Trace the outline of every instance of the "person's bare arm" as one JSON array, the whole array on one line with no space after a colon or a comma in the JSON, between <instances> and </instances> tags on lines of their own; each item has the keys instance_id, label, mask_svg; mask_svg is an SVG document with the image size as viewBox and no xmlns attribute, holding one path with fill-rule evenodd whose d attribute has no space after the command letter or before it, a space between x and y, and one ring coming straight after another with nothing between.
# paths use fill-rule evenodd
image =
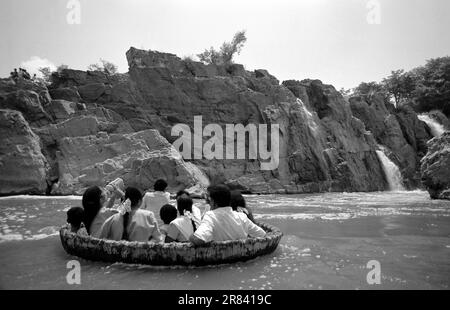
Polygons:
<instances>
[{"instance_id":1,"label":"person's bare arm","mask_svg":"<svg viewBox=\"0 0 450 310\"><path fill-rule=\"evenodd\" d=\"M203 240L195 236L195 234L193 234L189 239L190 242L194 244L194 246L201 246L206 244L207 243Z\"/></svg>"},{"instance_id":2,"label":"person's bare arm","mask_svg":"<svg viewBox=\"0 0 450 310\"><path fill-rule=\"evenodd\" d=\"M113 207L116 200L122 197L123 192L118 190L115 190L114 193L113 193L105 206L105 208L109 209Z\"/></svg>"},{"instance_id":3,"label":"person's bare arm","mask_svg":"<svg viewBox=\"0 0 450 310\"><path fill-rule=\"evenodd\" d=\"M266 234L266 232L260 227L251 221L249 220L251 219L246 218L247 225L247 229L249 237L264 237Z\"/></svg>"}]
</instances>

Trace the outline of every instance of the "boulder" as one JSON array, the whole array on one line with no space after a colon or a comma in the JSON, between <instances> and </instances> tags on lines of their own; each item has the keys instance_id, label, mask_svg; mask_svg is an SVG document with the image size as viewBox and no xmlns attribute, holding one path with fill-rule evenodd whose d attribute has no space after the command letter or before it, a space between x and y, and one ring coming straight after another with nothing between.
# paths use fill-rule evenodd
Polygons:
<instances>
[{"instance_id":1,"label":"boulder","mask_svg":"<svg viewBox=\"0 0 450 310\"><path fill-rule=\"evenodd\" d=\"M446 131L441 137L434 138L428 142L428 151L425 157L421 161L421 169L422 181L429 193L432 199L446 199L450 200L450 132Z\"/></svg>"},{"instance_id":2,"label":"boulder","mask_svg":"<svg viewBox=\"0 0 450 310\"><path fill-rule=\"evenodd\" d=\"M75 114L78 108L78 107L77 103L64 100L52 100L49 107L47 109L52 116L56 121L59 121L64 120L70 118L70 116Z\"/></svg>"},{"instance_id":3,"label":"boulder","mask_svg":"<svg viewBox=\"0 0 450 310\"><path fill-rule=\"evenodd\" d=\"M113 78L107 74L103 72L99 71L86 71L70 69L64 69L59 72L54 72L52 75L52 82L51 89L62 88L71 88L83 85L97 83L104 83L102 84L110 83Z\"/></svg>"},{"instance_id":4,"label":"boulder","mask_svg":"<svg viewBox=\"0 0 450 310\"><path fill-rule=\"evenodd\" d=\"M53 121L50 115L46 111L41 101L42 97L34 90L23 89L19 89L15 91L9 92L3 92L0 88L0 109L10 109L20 111L24 117L31 126L41 126L49 124Z\"/></svg>"},{"instance_id":5,"label":"boulder","mask_svg":"<svg viewBox=\"0 0 450 310\"><path fill-rule=\"evenodd\" d=\"M128 186L136 186L143 190L150 188L158 178L165 178L169 185L169 190L174 191L185 188L201 185L203 189L208 185L208 178L197 168L192 164L184 162L180 154L155 130L148 130L129 134L110 134L100 132L96 135L77 137L67 137L60 139L57 155L60 177L55 193L60 194L81 194L88 186L103 185L120 176Z\"/></svg>"},{"instance_id":6,"label":"boulder","mask_svg":"<svg viewBox=\"0 0 450 310\"><path fill-rule=\"evenodd\" d=\"M80 103L84 101L83 100L80 95L76 87L64 87L60 88L50 89L49 92L53 100L54 99L58 99L63 100Z\"/></svg>"},{"instance_id":7,"label":"boulder","mask_svg":"<svg viewBox=\"0 0 450 310\"><path fill-rule=\"evenodd\" d=\"M2 142L0 145L0 195L23 194L45 194L47 189L46 177L48 168L47 162L41 151L40 141L38 136L34 134L29 125L20 112L6 109L0 109L0 137Z\"/></svg>"},{"instance_id":8,"label":"boulder","mask_svg":"<svg viewBox=\"0 0 450 310\"><path fill-rule=\"evenodd\" d=\"M83 99L84 100L88 102L94 102L100 98L106 92L109 87L108 87L103 83L91 83L93 84L89 84L83 85L78 87L78 91L80 95Z\"/></svg>"}]
</instances>

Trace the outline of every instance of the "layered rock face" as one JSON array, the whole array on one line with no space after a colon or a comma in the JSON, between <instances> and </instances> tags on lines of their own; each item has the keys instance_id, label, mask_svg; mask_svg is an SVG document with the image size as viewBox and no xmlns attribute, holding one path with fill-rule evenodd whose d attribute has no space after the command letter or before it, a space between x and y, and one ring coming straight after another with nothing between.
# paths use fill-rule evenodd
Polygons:
<instances>
[{"instance_id":1,"label":"layered rock face","mask_svg":"<svg viewBox=\"0 0 450 310\"><path fill-rule=\"evenodd\" d=\"M51 93L56 93L56 89L71 89L70 94L78 93L83 100L114 111L127 120L134 130L156 128L170 143L179 138L170 134L173 126L180 123L188 125L194 135L194 116L201 116L203 125L218 124L225 131L227 124L254 124L257 128L261 124L279 124L279 144L280 160L278 168L269 171L261 170L262 159L195 159L189 160L201 169L212 182L223 182L246 191L260 193L290 193L328 191L365 191L382 190L386 188L386 182L375 152L376 148L375 140L360 121L352 116L349 105L332 86L324 85L319 81L290 81L280 85L279 81L265 70L247 71L240 65L223 67L182 60L174 55L131 48L127 53L127 59L130 67L128 76L106 78L79 71L65 70L58 76ZM205 143L210 137L203 137L200 133L200 139ZM248 153L248 140L245 147Z\"/></svg>"},{"instance_id":2,"label":"layered rock face","mask_svg":"<svg viewBox=\"0 0 450 310\"><path fill-rule=\"evenodd\" d=\"M450 132L446 131L441 137L434 138L428 142L428 152L421 162L421 166L422 180L428 191L432 199L446 199L450 200Z\"/></svg>"},{"instance_id":3,"label":"layered rock face","mask_svg":"<svg viewBox=\"0 0 450 310\"><path fill-rule=\"evenodd\" d=\"M171 191L188 188L200 192L210 183L206 176L196 167L184 161L179 153L155 130L135 130L130 122L115 112L93 102L85 90L90 88L89 84L79 90L68 82L68 87L54 88L48 91L44 85L21 79L16 83L9 80L1 80L0 97L0 107L10 107L22 111L25 119L20 111L2 110L1 134L3 145L0 151L1 183L1 194L31 193L36 194L80 194L88 187L94 185L102 186L118 177L122 177L128 186L136 186L144 190L152 187L157 178L166 178ZM83 74L105 80L108 77L100 72ZM67 70L68 74L73 73L75 82L80 79L77 74L82 71ZM38 91L46 96L37 95ZM24 88L33 90L24 92ZM15 100L9 98L21 98Z\"/></svg>"},{"instance_id":4,"label":"layered rock face","mask_svg":"<svg viewBox=\"0 0 450 310\"><path fill-rule=\"evenodd\" d=\"M63 137L58 140L58 150L56 154L56 159L59 169L59 181L54 193L61 193L74 192L80 195L86 187L101 184L119 177L123 179L126 185L146 189L152 188L155 181L159 178L164 178L169 184L168 190L174 191L195 186L199 184L206 186L208 181L199 170L195 169L183 161L180 154L155 130L146 130L129 134L108 134L104 132L100 132L95 135L68 137Z\"/></svg>"},{"instance_id":5,"label":"layered rock face","mask_svg":"<svg viewBox=\"0 0 450 310\"><path fill-rule=\"evenodd\" d=\"M42 143L41 151L47 164L42 183L54 184L48 191L55 194L81 193L89 185L102 185L119 176L129 184L145 189L151 186L155 179L162 177L168 179L171 190L193 186L200 189L210 182L224 182L235 188L254 193L297 193L331 191L375 191L387 189L387 183L376 152L380 143L391 151L390 158L400 166L409 188L417 185L419 160L426 152L426 141L432 136L412 110L398 110L375 98L370 103L361 98L354 98L348 102L333 87L314 80L280 82L265 70L246 71L242 65L217 66L182 60L175 55L131 48L126 54L130 72L111 76L101 72L84 71L67 69L53 75L53 83L48 87L26 81L13 82L9 80L0 80L0 108L12 108L22 112L31 129ZM244 145L234 144L233 157L226 159L189 156L181 157L182 149L176 150L169 144L179 140L178 133L172 137L172 130L176 124L185 124L192 134L189 146L193 155L195 148L194 139L200 140L200 151L213 137L218 139L214 149L219 145L223 148L222 158L226 158L227 143L225 138L227 125L255 126L268 125L268 143L276 143L270 139L272 133L278 137L279 162L273 169L263 170L261 165L268 162L259 151L257 158L250 158L249 151L252 147L247 135ZM222 141L216 131L203 134L204 127L211 124L217 125L223 132ZM201 117L202 125L199 130L193 127L195 118ZM236 159L236 153L246 151L244 159Z\"/></svg>"},{"instance_id":6,"label":"layered rock face","mask_svg":"<svg viewBox=\"0 0 450 310\"><path fill-rule=\"evenodd\" d=\"M376 95L368 100L359 96L350 98L349 101L353 115L364 122L366 129L372 132L376 142L387 150L387 156L400 168L406 187L410 189L421 187L420 176L420 160L425 154L427 150L427 142L432 136L425 123L419 120L415 112L408 106L396 108L391 104L386 102L381 95Z\"/></svg>"},{"instance_id":7,"label":"layered rock face","mask_svg":"<svg viewBox=\"0 0 450 310\"><path fill-rule=\"evenodd\" d=\"M44 193L47 189L46 177L48 169L48 165L46 159L42 154L39 137L35 135L20 112L6 109L0 109L0 187L0 195L28 193L40 194Z\"/></svg>"}]
</instances>

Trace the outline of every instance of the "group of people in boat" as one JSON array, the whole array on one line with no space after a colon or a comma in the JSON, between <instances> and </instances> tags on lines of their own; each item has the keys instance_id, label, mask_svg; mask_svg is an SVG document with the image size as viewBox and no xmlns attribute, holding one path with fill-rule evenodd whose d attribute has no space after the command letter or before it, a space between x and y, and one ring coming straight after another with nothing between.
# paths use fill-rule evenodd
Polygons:
<instances>
[{"instance_id":1,"label":"group of people in boat","mask_svg":"<svg viewBox=\"0 0 450 310\"><path fill-rule=\"evenodd\" d=\"M154 191L143 194L140 190L134 187L124 187L123 182L120 178L114 185L109 184L104 189L97 186L90 187L84 193L82 199L82 207L72 207L67 212L67 221L72 232L85 236L89 236L104 239L164 243L177 242L191 242L195 245L203 245L212 241L240 240L250 237L264 237L266 232L255 223L252 213L246 205L245 199L239 191L232 191L225 185L221 184L209 186L205 197L207 205L203 212L196 206L190 194L185 191L179 191L174 198L176 199L176 206L170 204L170 193L166 192L167 182L161 179L157 180L154 185Z\"/></svg>"}]
</instances>

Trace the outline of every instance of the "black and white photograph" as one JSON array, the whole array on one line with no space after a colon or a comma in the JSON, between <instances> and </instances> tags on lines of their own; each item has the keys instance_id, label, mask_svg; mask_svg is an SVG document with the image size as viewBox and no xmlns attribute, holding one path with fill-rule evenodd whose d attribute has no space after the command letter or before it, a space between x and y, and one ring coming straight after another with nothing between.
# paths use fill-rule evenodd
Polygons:
<instances>
[{"instance_id":1,"label":"black and white photograph","mask_svg":"<svg viewBox=\"0 0 450 310\"><path fill-rule=\"evenodd\" d=\"M309 291L450 290L450 0L0 0L0 290L136 290L167 291L167 305L192 305L203 308L221 305L281 305L277 291Z\"/></svg>"}]
</instances>

